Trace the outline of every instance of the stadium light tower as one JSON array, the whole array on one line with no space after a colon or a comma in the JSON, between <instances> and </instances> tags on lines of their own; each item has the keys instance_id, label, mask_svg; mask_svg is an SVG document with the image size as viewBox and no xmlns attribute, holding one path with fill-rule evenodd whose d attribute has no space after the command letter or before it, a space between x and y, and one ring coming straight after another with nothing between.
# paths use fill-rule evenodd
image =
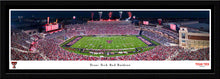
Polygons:
<instances>
[{"instance_id":1,"label":"stadium light tower","mask_svg":"<svg viewBox=\"0 0 220 79\"><path fill-rule=\"evenodd\" d=\"M112 12L109 12L109 22L112 16Z\"/></svg>"},{"instance_id":2,"label":"stadium light tower","mask_svg":"<svg viewBox=\"0 0 220 79\"><path fill-rule=\"evenodd\" d=\"M47 17L47 24L49 24L49 21L50 17Z\"/></svg>"},{"instance_id":3,"label":"stadium light tower","mask_svg":"<svg viewBox=\"0 0 220 79\"><path fill-rule=\"evenodd\" d=\"M129 19L130 18L132 17L132 13L130 12L128 12Z\"/></svg>"},{"instance_id":4,"label":"stadium light tower","mask_svg":"<svg viewBox=\"0 0 220 79\"><path fill-rule=\"evenodd\" d=\"M119 14L120 16L119 21L122 17L122 13L124 12L120 11Z\"/></svg>"},{"instance_id":5,"label":"stadium light tower","mask_svg":"<svg viewBox=\"0 0 220 79\"><path fill-rule=\"evenodd\" d=\"M127 22L130 18L131 20L132 14L131 12L127 12L128 14L128 18L126 20Z\"/></svg>"},{"instance_id":6,"label":"stadium light tower","mask_svg":"<svg viewBox=\"0 0 220 79\"><path fill-rule=\"evenodd\" d=\"M102 13L103 12L98 12L99 14L99 18L101 22Z\"/></svg>"},{"instance_id":7,"label":"stadium light tower","mask_svg":"<svg viewBox=\"0 0 220 79\"><path fill-rule=\"evenodd\" d=\"M92 22L93 20L94 12L92 12L91 14Z\"/></svg>"}]
</instances>

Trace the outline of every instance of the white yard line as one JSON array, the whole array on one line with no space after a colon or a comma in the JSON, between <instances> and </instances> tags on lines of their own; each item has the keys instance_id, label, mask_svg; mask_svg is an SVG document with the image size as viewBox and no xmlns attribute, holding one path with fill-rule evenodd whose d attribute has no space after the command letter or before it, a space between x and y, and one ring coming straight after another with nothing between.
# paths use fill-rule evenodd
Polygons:
<instances>
[{"instance_id":1,"label":"white yard line","mask_svg":"<svg viewBox=\"0 0 220 79\"><path fill-rule=\"evenodd\" d=\"M45 52L39 52L41 51L37 50L39 53L44 59L45 60L50 60L48 57L43 54ZM40 45L39 45L40 47L42 46Z\"/></svg>"}]
</instances>

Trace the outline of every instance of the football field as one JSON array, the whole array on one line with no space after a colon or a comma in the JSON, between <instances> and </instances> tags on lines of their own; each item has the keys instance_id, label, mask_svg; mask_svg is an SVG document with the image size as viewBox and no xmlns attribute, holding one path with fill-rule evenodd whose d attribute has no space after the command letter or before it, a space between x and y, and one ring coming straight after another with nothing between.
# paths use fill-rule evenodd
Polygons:
<instances>
[{"instance_id":1,"label":"football field","mask_svg":"<svg viewBox=\"0 0 220 79\"><path fill-rule=\"evenodd\" d=\"M120 49L129 48L144 47L148 45L146 44L139 39L135 36L118 36L102 37L93 37L85 36L82 38L70 47L75 48L80 48L95 49Z\"/></svg>"}]
</instances>

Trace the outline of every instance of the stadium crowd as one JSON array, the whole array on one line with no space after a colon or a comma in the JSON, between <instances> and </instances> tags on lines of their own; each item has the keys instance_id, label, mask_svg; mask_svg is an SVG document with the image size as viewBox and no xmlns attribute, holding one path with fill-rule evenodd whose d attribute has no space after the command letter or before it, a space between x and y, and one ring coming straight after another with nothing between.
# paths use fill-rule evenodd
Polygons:
<instances>
[{"instance_id":1,"label":"stadium crowd","mask_svg":"<svg viewBox=\"0 0 220 79\"><path fill-rule=\"evenodd\" d=\"M29 48L30 47L30 43L33 41L30 36L23 32L15 32L17 33L13 32L11 36L11 41L12 39L11 44L13 44L12 47L16 46L16 47L21 49L25 48Z\"/></svg>"},{"instance_id":2,"label":"stadium crowd","mask_svg":"<svg viewBox=\"0 0 220 79\"><path fill-rule=\"evenodd\" d=\"M17 51L13 49L11 49L11 60L46 60L44 59L43 58L39 53L27 53L19 51Z\"/></svg>"},{"instance_id":3,"label":"stadium crowd","mask_svg":"<svg viewBox=\"0 0 220 79\"><path fill-rule=\"evenodd\" d=\"M35 57L31 56L30 55L27 59L27 55L25 53L19 52L21 53L15 52L18 54L12 55L12 59L20 58L20 60L30 59L30 57L33 57L32 60L42 60L42 57L38 55L40 53L41 53L48 58L45 59L54 60L62 60L66 61L66 60L85 61L98 61L102 60L106 61L111 60L120 60L124 61L129 60L140 60L138 61L145 60L166 60L170 58L172 60L195 60L209 60L209 58L208 49L204 49L196 51L188 51L185 49L175 46L157 46L153 49L145 52L131 55L118 56L114 57L99 57L83 55L71 52L68 51L60 47L58 43L62 43L56 39L40 39L38 43L36 44L36 48L39 49L39 53L38 53L37 52Z\"/></svg>"},{"instance_id":4,"label":"stadium crowd","mask_svg":"<svg viewBox=\"0 0 220 79\"><path fill-rule=\"evenodd\" d=\"M171 60L209 60L209 55L210 57L209 52L209 48L204 48L206 49L202 49L195 51L187 51L181 50L178 55L174 58Z\"/></svg>"},{"instance_id":5,"label":"stadium crowd","mask_svg":"<svg viewBox=\"0 0 220 79\"><path fill-rule=\"evenodd\" d=\"M76 35L83 35L81 34L88 35L137 35L139 34L139 30L134 30L135 28L133 25L124 23L125 24L117 23L118 22L114 23L104 23L106 22L102 23L103 22L99 23L94 23L82 24L68 25L64 26L68 29L67 31L69 32L66 32L68 36L73 35L73 34Z\"/></svg>"},{"instance_id":6,"label":"stadium crowd","mask_svg":"<svg viewBox=\"0 0 220 79\"><path fill-rule=\"evenodd\" d=\"M161 33L166 34L173 37L174 39L178 39L178 35L179 36L177 32L171 31L170 29L164 28L159 28L148 26L143 28L148 29L150 29L154 31L163 32Z\"/></svg>"},{"instance_id":7,"label":"stadium crowd","mask_svg":"<svg viewBox=\"0 0 220 79\"><path fill-rule=\"evenodd\" d=\"M105 24L104 26L101 24L96 24L94 25L90 25L86 27L88 28L85 28L87 36L88 35L104 35L102 34L107 35L138 35L139 31L137 30L133 30L135 29L133 25L118 25L120 26L111 24Z\"/></svg>"}]
</instances>

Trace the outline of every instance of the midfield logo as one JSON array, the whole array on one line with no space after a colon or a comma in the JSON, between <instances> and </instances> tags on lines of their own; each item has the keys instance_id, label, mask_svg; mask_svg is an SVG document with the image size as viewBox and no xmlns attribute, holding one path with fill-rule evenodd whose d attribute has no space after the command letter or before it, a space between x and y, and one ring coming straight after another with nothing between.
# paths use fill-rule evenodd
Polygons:
<instances>
[{"instance_id":1,"label":"midfield logo","mask_svg":"<svg viewBox=\"0 0 220 79\"><path fill-rule=\"evenodd\" d=\"M108 40L105 42L111 43L112 41L113 40Z\"/></svg>"}]
</instances>

